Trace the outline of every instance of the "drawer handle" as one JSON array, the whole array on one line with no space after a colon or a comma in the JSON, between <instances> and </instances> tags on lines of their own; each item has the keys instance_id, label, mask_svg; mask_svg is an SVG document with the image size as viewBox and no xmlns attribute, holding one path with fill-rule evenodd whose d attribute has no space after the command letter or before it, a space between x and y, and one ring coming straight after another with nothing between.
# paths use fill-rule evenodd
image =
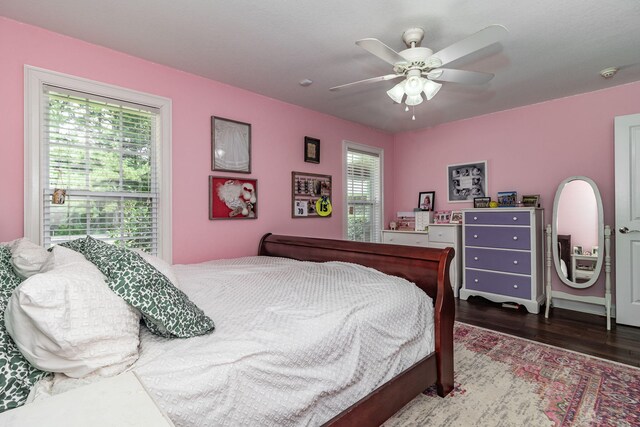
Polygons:
<instances>
[{"instance_id":1,"label":"drawer handle","mask_svg":"<svg viewBox=\"0 0 640 427\"><path fill-rule=\"evenodd\" d=\"M474 279L474 282L477 283L480 281L478 279Z\"/></svg>"},{"instance_id":2,"label":"drawer handle","mask_svg":"<svg viewBox=\"0 0 640 427\"><path fill-rule=\"evenodd\" d=\"M515 235L513 238L514 241L517 241L518 239L517 235L516 237Z\"/></svg>"},{"instance_id":3,"label":"drawer handle","mask_svg":"<svg viewBox=\"0 0 640 427\"><path fill-rule=\"evenodd\" d=\"M517 265L518 263L517 259L516 261L515 259L513 262L514 265Z\"/></svg>"},{"instance_id":4,"label":"drawer handle","mask_svg":"<svg viewBox=\"0 0 640 427\"><path fill-rule=\"evenodd\" d=\"M475 234L472 236L476 239L479 237L477 236L479 235Z\"/></svg>"},{"instance_id":5,"label":"drawer handle","mask_svg":"<svg viewBox=\"0 0 640 427\"><path fill-rule=\"evenodd\" d=\"M513 219L513 221L517 221L518 218L514 216Z\"/></svg>"},{"instance_id":6,"label":"drawer handle","mask_svg":"<svg viewBox=\"0 0 640 427\"><path fill-rule=\"evenodd\" d=\"M477 219L477 217L474 216L473 219L475 222Z\"/></svg>"},{"instance_id":7,"label":"drawer handle","mask_svg":"<svg viewBox=\"0 0 640 427\"><path fill-rule=\"evenodd\" d=\"M514 290L515 289L518 289L518 285L513 285Z\"/></svg>"},{"instance_id":8,"label":"drawer handle","mask_svg":"<svg viewBox=\"0 0 640 427\"><path fill-rule=\"evenodd\" d=\"M478 259L477 255L475 258L474 256L474 260L477 261Z\"/></svg>"}]
</instances>

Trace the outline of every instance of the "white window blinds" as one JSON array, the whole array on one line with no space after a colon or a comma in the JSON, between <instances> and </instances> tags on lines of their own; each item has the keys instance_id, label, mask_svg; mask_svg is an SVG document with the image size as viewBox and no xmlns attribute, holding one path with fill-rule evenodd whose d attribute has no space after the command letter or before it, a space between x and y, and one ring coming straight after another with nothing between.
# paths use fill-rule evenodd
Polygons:
<instances>
[{"instance_id":1,"label":"white window blinds","mask_svg":"<svg viewBox=\"0 0 640 427\"><path fill-rule=\"evenodd\" d=\"M375 242L380 242L380 231L382 227L381 160L379 154L347 147L347 233L348 240Z\"/></svg>"},{"instance_id":2,"label":"white window blinds","mask_svg":"<svg viewBox=\"0 0 640 427\"><path fill-rule=\"evenodd\" d=\"M42 162L41 177L43 193L43 245L48 246L88 235L110 242L116 242L127 247L141 248L155 254L158 250L158 172L157 151L159 146L158 133L158 110L154 108L82 93L43 84L42 129ZM66 194L64 204L53 204L52 197L55 189L65 190Z\"/></svg>"}]
</instances>

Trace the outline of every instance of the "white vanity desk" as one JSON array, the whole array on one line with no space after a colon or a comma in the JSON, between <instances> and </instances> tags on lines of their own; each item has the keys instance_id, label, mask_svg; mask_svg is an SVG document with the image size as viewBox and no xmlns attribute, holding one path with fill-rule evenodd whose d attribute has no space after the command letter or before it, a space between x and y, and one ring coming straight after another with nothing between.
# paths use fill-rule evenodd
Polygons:
<instances>
[{"instance_id":1,"label":"white vanity desk","mask_svg":"<svg viewBox=\"0 0 640 427\"><path fill-rule=\"evenodd\" d=\"M414 246L437 248L441 249L447 247L451 247L455 250L454 257L451 263L450 270L450 279L454 294L457 298L461 282L461 262L462 258L461 251L461 224L429 224L429 231L404 231L382 230L382 243L391 244Z\"/></svg>"}]
</instances>

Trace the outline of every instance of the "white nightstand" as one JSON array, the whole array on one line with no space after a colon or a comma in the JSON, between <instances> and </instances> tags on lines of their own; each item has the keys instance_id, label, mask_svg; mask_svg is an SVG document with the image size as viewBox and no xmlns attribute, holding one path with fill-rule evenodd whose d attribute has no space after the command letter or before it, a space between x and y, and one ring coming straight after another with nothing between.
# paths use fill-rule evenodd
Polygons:
<instances>
[{"instance_id":1,"label":"white nightstand","mask_svg":"<svg viewBox=\"0 0 640 427\"><path fill-rule=\"evenodd\" d=\"M454 294L457 298L462 281L460 272L462 256L461 251L461 225L457 224L429 224L429 228L428 232L422 231L402 231L382 230L382 243L437 248L452 247L455 251L454 257L451 263L450 270L450 279Z\"/></svg>"}]
</instances>

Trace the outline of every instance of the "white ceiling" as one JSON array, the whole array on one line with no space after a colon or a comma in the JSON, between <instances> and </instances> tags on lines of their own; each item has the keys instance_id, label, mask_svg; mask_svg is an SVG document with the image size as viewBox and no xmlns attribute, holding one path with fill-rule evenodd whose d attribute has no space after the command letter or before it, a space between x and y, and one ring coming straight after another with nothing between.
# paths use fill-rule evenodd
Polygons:
<instances>
[{"instance_id":1,"label":"white ceiling","mask_svg":"<svg viewBox=\"0 0 640 427\"><path fill-rule=\"evenodd\" d=\"M314 110L391 132L406 131L640 80L640 0L552 0L524 1L502 0L434 0L428 1L406 0L123 0L1 0L0 15L41 27ZM400 36L408 27L421 26L427 31L422 45L437 51L491 24L502 24L511 31L506 40L448 65L448 67L495 73L496 77L489 83L480 87L447 83L434 99L415 108L416 121L384 93L397 82L392 81L365 85L337 92L329 92L329 87L391 73L389 65L355 45L355 40L373 36L398 51L405 48ZM605 80L597 73L608 66L621 67L614 79ZM305 77L314 81L310 87L302 87L297 83Z\"/></svg>"}]
</instances>

